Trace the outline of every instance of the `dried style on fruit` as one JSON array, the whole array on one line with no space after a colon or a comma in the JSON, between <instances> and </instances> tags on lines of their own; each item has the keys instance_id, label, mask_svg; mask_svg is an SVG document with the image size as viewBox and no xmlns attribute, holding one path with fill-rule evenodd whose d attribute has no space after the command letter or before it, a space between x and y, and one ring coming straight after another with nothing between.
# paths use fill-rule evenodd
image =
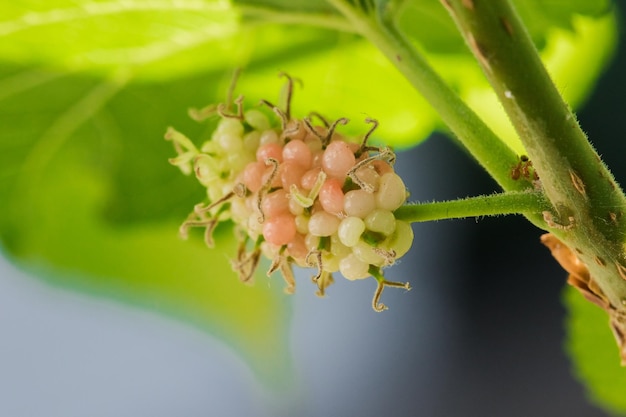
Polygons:
<instances>
[{"instance_id":1,"label":"dried style on fruit","mask_svg":"<svg viewBox=\"0 0 626 417\"><path fill-rule=\"evenodd\" d=\"M198 148L186 136L170 127L164 138L172 141L178 155L169 161L186 174L194 173L201 184L207 188L207 202L198 204L181 227L181 235L186 237L189 227L204 227L206 244L213 246L212 232L218 223L231 220L235 225L240 246L232 265L243 282L251 279L262 255L271 260L268 276L278 269L287 283L286 292L291 293L296 289L292 266L313 267L317 270L312 280L318 285L318 295L323 296L327 286L333 282L333 273L339 272L350 281L374 276L378 283L373 302L374 311L383 311L387 307L378 301L385 285L410 289L409 284L386 281L381 270L393 264L410 249L414 236L410 224L395 218L394 211L406 202L408 193L402 180L394 171L395 154L388 148L381 148L368 145L368 139L378 125L377 120L365 119L372 126L360 141L353 141L337 132L337 127L349 121L342 118L331 123L317 113L301 119L292 117L290 106L293 89L293 79L282 73L287 80L282 108L263 100L260 104L275 113L278 127L259 109L244 110L242 95L233 101L231 88L226 103L191 112L192 118L203 119L214 116L221 118L211 139Z\"/></svg>"}]
</instances>

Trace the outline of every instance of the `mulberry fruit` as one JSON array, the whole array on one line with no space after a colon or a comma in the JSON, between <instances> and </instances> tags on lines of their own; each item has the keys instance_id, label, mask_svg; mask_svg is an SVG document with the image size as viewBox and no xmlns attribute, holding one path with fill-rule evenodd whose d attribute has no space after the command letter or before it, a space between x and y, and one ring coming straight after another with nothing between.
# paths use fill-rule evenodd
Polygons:
<instances>
[{"instance_id":1,"label":"mulberry fruit","mask_svg":"<svg viewBox=\"0 0 626 417\"><path fill-rule=\"evenodd\" d=\"M206 245L213 246L212 232L220 222L233 221L240 243L232 266L243 282L251 279L263 255L272 261L267 275L279 270L287 284L286 292L291 293L296 289L292 266L317 268L313 279L321 297L333 280L333 273L339 272L348 280L364 279L373 276L378 283L373 302L374 311L383 311L387 307L378 300L385 286L410 288L409 284L386 281L381 270L393 264L409 250L414 238L410 224L395 217L394 211L406 202L408 193L403 181L394 171L395 154L388 148L368 145L368 139L379 123L369 118L365 120L371 127L361 140L355 141L337 132L338 126L348 124L348 119L341 118L331 123L317 113L299 119L292 116L290 106L294 82L287 74L280 74L287 78L285 103L282 109L264 100L260 103L275 113L278 123L273 123L264 112L256 108L244 111L242 96L219 105L191 111L191 116L198 119L216 116L220 118L212 137L198 149L186 136L172 128L168 128L165 138L173 142L177 155L169 161L187 175L193 172L198 180L207 190L207 202L198 204L179 230L184 238L192 226L205 228Z\"/></svg>"}]
</instances>

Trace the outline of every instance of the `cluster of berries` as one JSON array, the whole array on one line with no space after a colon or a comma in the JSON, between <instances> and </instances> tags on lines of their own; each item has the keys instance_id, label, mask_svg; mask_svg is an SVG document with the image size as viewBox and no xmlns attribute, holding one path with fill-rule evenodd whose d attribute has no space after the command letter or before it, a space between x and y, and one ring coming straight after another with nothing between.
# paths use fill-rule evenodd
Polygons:
<instances>
[{"instance_id":1,"label":"cluster of berries","mask_svg":"<svg viewBox=\"0 0 626 417\"><path fill-rule=\"evenodd\" d=\"M305 119L292 118L290 108L293 80L287 76L285 110L263 101L279 117L281 127L273 127L268 117L259 109L243 110L243 96L234 100L234 113L230 113L231 102L191 112L191 116L199 120L215 114L222 118L211 138L198 149L186 136L170 127L165 137L173 142L178 156L169 160L187 174L194 172L201 184L207 188L208 203L199 203L181 227L181 235L186 236L190 227L204 227L207 245L213 246L212 231L219 222L230 220L237 226L240 245L233 267L245 282L253 276L262 254L272 261L267 275L279 270L287 283L286 291L292 293L296 287L291 265L318 268L313 280L318 286L318 295L323 295L327 286L333 282L332 273L339 271L346 279L353 280L374 277L378 283L372 306L378 312L387 308L378 301L385 285L410 289L408 283L387 282L380 269L392 264L409 250L413 240L411 225L394 217L394 211L406 202L408 193L402 180L394 171L395 154L388 148L371 147L366 142L378 124L375 120L365 119L373 126L360 142L353 142L335 131L337 126L349 122L344 118L331 123L315 112ZM312 116L319 120L319 124L313 124Z\"/></svg>"}]
</instances>

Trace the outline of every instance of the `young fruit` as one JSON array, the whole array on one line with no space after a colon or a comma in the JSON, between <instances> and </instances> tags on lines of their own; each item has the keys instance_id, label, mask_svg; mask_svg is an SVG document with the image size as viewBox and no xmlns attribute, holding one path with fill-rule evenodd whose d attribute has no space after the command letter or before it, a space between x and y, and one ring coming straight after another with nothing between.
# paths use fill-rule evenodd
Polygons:
<instances>
[{"instance_id":1,"label":"young fruit","mask_svg":"<svg viewBox=\"0 0 626 417\"><path fill-rule=\"evenodd\" d=\"M378 283L372 306L378 312L387 308L378 301L385 285L410 289L409 284L386 281L381 271L407 252L413 239L411 226L395 218L394 211L406 202L408 193L402 180L394 171L395 154L389 149L369 146L366 142L378 125L377 120L365 119L372 127L359 142L354 141L336 132L337 125L349 122L343 118L331 123L315 113L320 124L314 124L311 118L293 118L289 107L294 85L291 77L281 74L287 78L284 110L266 101L261 102L278 116L279 125L275 125L259 108L244 111L242 95L232 102L192 112L196 119L217 115L220 119L211 138L198 149L186 136L170 127L164 138L172 141L178 156L169 160L186 174L194 172L198 180L207 190L207 202L198 204L181 227L181 234L186 237L189 227L204 227L207 245L213 246L212 232L219 222L230 220L235 224L240 246L232 267L244 282L251 279L258 265L261 254L272 261L268 275L279 269L287 283L286 291L292 293L296 287L291 265L316 268L317 272L313 278L318 287L318 295L324 295L326 287L333 282L332 274L338 271L350 281L374 276Z\"/></svg>"}]
</instances>

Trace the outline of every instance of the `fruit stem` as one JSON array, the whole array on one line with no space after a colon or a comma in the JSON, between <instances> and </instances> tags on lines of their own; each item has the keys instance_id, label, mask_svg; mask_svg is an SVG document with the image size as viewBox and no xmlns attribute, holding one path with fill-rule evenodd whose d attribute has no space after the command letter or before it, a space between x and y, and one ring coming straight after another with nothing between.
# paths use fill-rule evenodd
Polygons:
<instances>
[{"instance_id":1,"label":"fruit stem","mask_svg":"<svg viewBox=\"0 0 626 417\"><path fill-rule=\"evenodd\" d=\"M543 211L549 210L550 206L541 192L531 191L523 191L521 192L507 192L496 194L479 196L456 200L426 203L411 204L400 207L394 213L397 219L412 222L421 222L457 218L504 215L509 214L541 215Z\"/></svg>"}]
</instances>

